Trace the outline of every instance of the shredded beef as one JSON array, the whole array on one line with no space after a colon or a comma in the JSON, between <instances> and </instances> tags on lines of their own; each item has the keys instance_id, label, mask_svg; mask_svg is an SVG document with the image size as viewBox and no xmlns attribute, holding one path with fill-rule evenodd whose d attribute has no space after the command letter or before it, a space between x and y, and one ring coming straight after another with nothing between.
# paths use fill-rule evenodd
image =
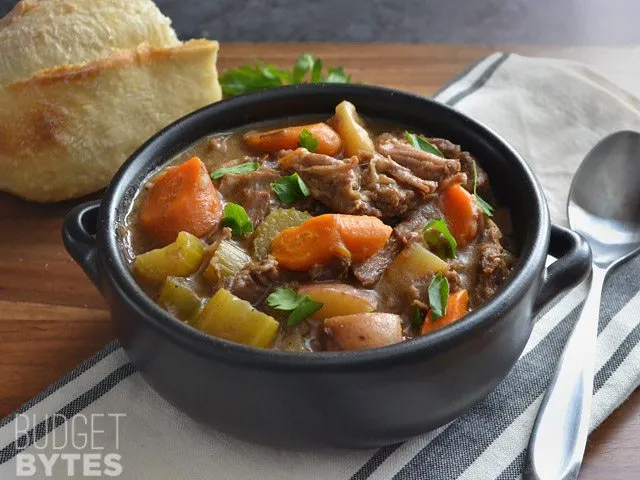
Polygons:
<instances>
[{"instance_id":1,"label":"shredded beef","mask_svg":"<svg viewBox=\"0 0 640 480\"><path fill-rule=\"evenodd\" d=\"M467 190L471 192L473 191L473 174L474 162L476 167L476 189L479 194L485 194L489 188L489 183L487 174L476 162L469 152L464 151L460 154L459 158L461 166L461 171L465 173L467 178L464 183Z\"/></svg>"},{"instance_id":2,"label":"shredded beef","mask_svg":"<svg viewBox=\"0 0 640 480\"><path fill-rule=\"evenodd\" d=\"M320 265L321 264L315 265L309 270L309 275L312 281L317 281L340 280L346 278L349 272L350 260L340 257L334 257L331 261L326 264Z\"/></svg>"},{"instance_id":3,"label":"shredded beef","mask_svg":"<svg viewBox=\"0 0 640 480\"><path fill-rule=\"evenodd\" d=\"M281 176L276 170L268 168L261 168L252 172L241 174L227 174L222 178L218 187L218 191L224 196L226 200L239 204L244 208L251 219L254 227L258 226L269 212L271 208L271 183L275 182Z\"/></svg>"},{"instance_id":4,"label":"shredded beef","mask_svg":"<svg viewBox=\"0 0 640 480\"><path fill-rule=\"evenodd\" d=\"M382 154L389 157L399 164L407 168L415 175L423 179L438 182L460 171L460 163L458 159L454 158L444 158L434 154L417 149L407 143L406 140L398 138L391 134L386 133L380 135L377 139L377 150Z\"/></svg>"},{"instance_id":5,"label":"shredded beef","mask_svg":"<svg viewBox=\"0 0 640 480\"><path fill-rule=\"evenodd\" d=\"M377 154L365 154L345 159L339 159L320 154L310 153L305 149L298 149L287 154L280 162L286 169L296 171L309 188L311 197L323 203L333 211L340 213L375 216L380 218L387 219L403 215L416 198L423 198L433 193L437 187L437 183L418 178L409 170L390 159Z\"/></svg>"},{"instance_id":6,"label":"shredded beef","mask_svg":"<svg viewBox=\"0 0 640 480\"><path fill-rule=\"evenodd\" d=\"M386 245L374 255L364 262L351 267L354 275L363 286L368 287L374 286L379 280L386 269L393 261L403 248L403 242L393 233Z\"/></svg>"},{"instance_id":7,"label":"shredded beef","mask_svg":"<svg viewBox=\"0 0 640 480\"><path fill-rule=\"evenodd\" d=\"M478 283L473 296L474 305L478 305L484 302L494 295L497 290L504 282L512 267L514 258L511 253L505 250L501 243L502 234L496 225L492 220L488 219L477 247L477 257L478 262L477 271L477 279Z\"/></svg>"},{"instance_id":8,"label":"shredded beef","mask_svg":"<svg viewBox=\"0 0 640 480\"><path fill-rule=\"evenodd\" d=\"M281 165L286 165L288 169L296 171L308 187L312 197L328 206L333 211L341 213L379 216L379 211L363 200L360 190L358 170L358 157L353 157L345 159L339 159L321 154L311 153L304 149L300 148L288 154L285 158L281 159Z\"/></svg>"},{"instance_id":9,"label":"shredded beef","mask_svg":"<svg viewBox=\"0 0 640 480\"><path fill-rule=\"evenodd\" d=\"M240 272L224 279L221 285L233 294L253 304L257 304L263 300L273 284L279 281L280 277L277 261L272 257L268 257L262 261L253 261Z\"/></svg>"}]
</instances>

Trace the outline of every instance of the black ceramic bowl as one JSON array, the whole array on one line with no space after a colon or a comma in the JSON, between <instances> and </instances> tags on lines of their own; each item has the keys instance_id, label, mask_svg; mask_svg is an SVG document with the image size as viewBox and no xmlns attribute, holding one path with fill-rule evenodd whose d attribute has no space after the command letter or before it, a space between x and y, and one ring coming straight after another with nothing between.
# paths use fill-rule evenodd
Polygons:
<instances>
[{"instance_id":1,"label":"black ceramic bowl","mask_svg":"<svg viewBox=\"0 0 640 480\"><path fill-rule=\"evenodd\" d=\"M356 85L308 85L280 88L223 101L194 112L161 131L138 150L117 173L101 202L80 206L68 214L62 231L66 248L100 290L110 306L116 333L129 357L148 383L162 396L195 419L242 438L271 445L301 448L321 446L371 447L398 442L447 423L491 392L516 362L529 337L537 312L555 296L582 280L590 267L590 248L576 233L551 225L543 191L525 162L510 146L492 132L463 115L432 100L392 90ZM493 299L455 324L427 336L378 349L352 352L314 353L292 353L252 348L210 337L172 318L141 291L125 263L116 227L122 221L132 197L148 173L205 135L237 128L253 122L311 114L331 114L336 104L346 99L354 103L363 115L393 121L419 132L449 139L473 153L488 174L499 203L511 207L519 258L510 278ZM545 270L547 252L560 259Z\"/></svg>"}]
</instances>

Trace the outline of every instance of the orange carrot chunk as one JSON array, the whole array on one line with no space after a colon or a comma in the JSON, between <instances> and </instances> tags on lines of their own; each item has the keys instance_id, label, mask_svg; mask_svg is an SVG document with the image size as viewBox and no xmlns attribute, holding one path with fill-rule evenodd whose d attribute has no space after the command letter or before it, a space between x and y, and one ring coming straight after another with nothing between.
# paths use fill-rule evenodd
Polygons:
<instances>
[{"instance_id":1,"label":"orange carrot chunk","mask_svg":"<svg viewBox=\"0 0 640 480\"><path fill-rule=\"evenodd\" d=\"M275 151L289 149L297 149L300 145L300 135L304 129L311 133L318 142L315 152L328 155L336 155L342 148L342 141L338 133L325 123L315 123L315 124L287 127L264 132L256 131L249 131L243 135L244 141L251 147L257 150L264 151Z\"/></svg>"},{"instance_id":2,"label":"orange carrot chunk","mask_svg":"<svg viewBox=\"0 0 640 480\"><path fill-rule=\"evenodd\" d=\"M297 271L305 271L316 265L326 264L334 258L344 258L357 262L361 262L372 256L385 245L391 233L392 229L375 217L334 214L326 214L309 219L299 226L286 229L274 238L271 247L271 252L282 267Z\"/></svg>"},{"instance_id":3,"label":"orange carrot chunk","mask_svg":"<svg viewBox=\"0 0 640 480\"><path fill-rule=\"evenodd\" d=\"M478 231L480 218L480 212L476 202L472 195L465 189L460 184L456 184L446 189L442 196L442 203L443 211L448 228L455 239L459 247L463 247L473 240Z\"/></svg>"},{"instance_id":4,"label":"orange carrot chunk","mask_svg":"<svg viewBox=\"0 0 640 480\"><path fill-rule=\"evenodd\" d=\"M182 164L167 168L160 176L155 179L152 187L142 206L140 214L140 223L143 228L163 244L168 244L174 241L180 231L186 231L198 237L202 237L219 225L222 215L222 208L219 195L208 174L206 167L198 157L194 157Z\"/></svg>"},{"instance_id":5,"label":"orange carrot chunk","mask_svg":"<svg viewBox=\"0 0 640 480\"><path fill-rule=\"evenodd\" d=\"M458 320L466 314L468 310L468 303L469 301L468 292L465 288L452 294L448 297L445 315L439 318L434 320L430 309L421 328L421 334L423 335L437 330Z\"/></svg>"},{"instance_id":6,"label":"orange carrot chunk","mask_svg":"<svg viewBox=\"0 0 640 480\"><path fill-rule=\"evenodd\" d=\"M372 256L385 246L392 232L392 228L383 223L380 219L371 216L336 214L339 229L342 240L347 248L351 252L353 263L359 263L363 262Z\"/></svg>"}]
</instances>

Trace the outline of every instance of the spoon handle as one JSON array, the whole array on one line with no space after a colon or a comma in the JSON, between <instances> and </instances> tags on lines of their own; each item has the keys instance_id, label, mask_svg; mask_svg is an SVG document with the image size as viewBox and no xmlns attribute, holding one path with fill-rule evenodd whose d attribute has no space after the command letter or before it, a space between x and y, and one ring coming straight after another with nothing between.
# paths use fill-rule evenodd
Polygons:
<instances>
[{"instance_id":1,"label":"spoon handle","mask_svg":"<svg viewBox=\"0 0 640 480\"><path fill-rule=\"evenodd\" d=\"M528 448L527 463L523 476L524 480L568 480L577 478L585 449L589 428L595 364L595 357L601 295L606 270L594 265L591 276L590 290L574 329L566 344L553 378L543 398L532 432Z\"/></svg>"}]
</instances>

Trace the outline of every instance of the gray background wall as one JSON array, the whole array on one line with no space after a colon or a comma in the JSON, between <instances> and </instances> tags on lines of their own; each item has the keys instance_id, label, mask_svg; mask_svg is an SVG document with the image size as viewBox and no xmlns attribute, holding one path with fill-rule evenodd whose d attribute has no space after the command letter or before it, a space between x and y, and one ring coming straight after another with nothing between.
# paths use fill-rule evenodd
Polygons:
<instances>
[{"instance_id":1,"label":"gray background wall","mask_svg":"<svg viewBox=\"0 0 640 480\"><path fill-rule=\"evenodd\" d=\"M515 43L597 45L620 45L640 43L640 0L312 0L156 0L162 11L173 19L174 26L182 38L206 36L226 42L243 41L320 41L466 43ZM6 14L17 1L13 0L0 0L0 16Z\"/></svg>"}]
</instances>

